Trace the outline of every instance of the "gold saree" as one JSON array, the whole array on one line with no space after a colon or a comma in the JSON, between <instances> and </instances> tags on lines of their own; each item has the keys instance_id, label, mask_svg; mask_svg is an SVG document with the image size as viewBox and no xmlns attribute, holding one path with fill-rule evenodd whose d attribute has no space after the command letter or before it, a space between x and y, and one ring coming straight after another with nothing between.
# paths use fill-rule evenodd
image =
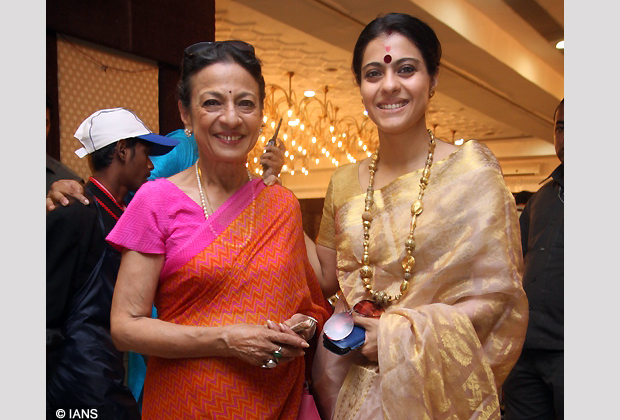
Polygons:
<instances>
[{"instance_id":1,"label":"gold saree","mask_svg":"<svg viewBox=\"0 0 620 420\"><path fill-rule=\"evenodd\" d=\"M414 278L401 300L392 304L380 319L378 338L379 363L369 362L359 354L337 356L320 347L313 368L314 388L324 419L500 419L498 389L518 358L524 340L528 316L527 300L521 285L522 263L520 236L515 201L505 185L499 164L487 147L475 141L469 141L453 154L433 165L429 184L424 197L424 210L417 221ZM368 298L359 276L363 251L363 231L361 218L365 196L358 179L359 163L339 168L332 177L326 198L318 244L337 250L338 279L344 296L351 307L360 300ZM370 233L370 261L374 269L373 288L394 295L398 293L403 274L402 263L411 218L410 207L419 192L420 170L400 177L374 193L373 221Z\"/></svg>"}]
</instances>

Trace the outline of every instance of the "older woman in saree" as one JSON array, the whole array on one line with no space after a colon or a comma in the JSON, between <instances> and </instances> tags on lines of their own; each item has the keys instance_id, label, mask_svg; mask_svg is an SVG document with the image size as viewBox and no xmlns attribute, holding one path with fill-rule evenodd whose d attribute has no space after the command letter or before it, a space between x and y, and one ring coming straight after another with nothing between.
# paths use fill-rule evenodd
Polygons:
<instances>
[{"instance_id":1,"label":"older woman in saree","mask_svg":"<svg viewBox=\"0 0 620 420\"><path fill-rule=\"evenodd\" d=\"M112 304L111 329L117 348L150 355L144 389L143 419L231 419L296 419L300 405L305 371L304 352L318 322L319 329L327 315L319 284L306 254L299 204L290 191L278 185L267 188L261 179L252 179L245 166L248 154L256 143L260 132L265 86L260 64L251 45L238 41L200 43L186 49L182 66L182 79L179 85L179 108L187 133L194 133L200 156L195 165L171 177L149 182L140 189L107 239L124 252ZM311 327L297 334L290 327L301 322ZM158 311L158 319L149 318L153 303Z\"/></svg>"}]
</instances>

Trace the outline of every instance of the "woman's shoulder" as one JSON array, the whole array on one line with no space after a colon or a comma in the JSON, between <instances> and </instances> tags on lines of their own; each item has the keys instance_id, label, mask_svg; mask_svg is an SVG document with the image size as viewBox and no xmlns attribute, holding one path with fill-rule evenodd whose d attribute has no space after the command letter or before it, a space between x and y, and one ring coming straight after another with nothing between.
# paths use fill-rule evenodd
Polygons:
<instances>
[{"instance_id":1,"label":"woman's shoulder","mask_svg":"<svg viewBox=\"0 0 620 420\"><path fill-rule=\"evenodd\" d=\"M367 160L369 161L369 159L365 159L360 161L343 165L336 168L331 177L328 189L331 189L332 195L342 198L361 193L359 181L359 176L360 166L365 164L368 165Z\"/></svg>"},{"instance_id":2,"label":"woman's shoulder","mask_svg":"<svg viewBox=\"0 0 620 420\"><path fill-rule=\"evenodd\" d=\"M168 179L164 178L159 178L154 180L150 180L144 183L138 190L135 195L135 199L136 198L142 195L143 199L153 198L153 195L165 192L171 190L174 186Z\"/></svg>"},{"instance_id":3,"label":"woman's shoulder","mask_svg":"<svg viewBox=\"0 0 620 420\"><path fill-rule=\"evenodd\" d=\"M289 189L281 185L263 186L262 190L265 194L265 198L266 197L272 200L277 200L290 205L290 204L299 205L298 199L293 192ZM260 185L257 186L260 187Z\"/></svg>"},{"instance_id":4,"label":"woman's shoulder","mask_svg":"<svg viewBox=\"0 0 620 420\"><path fill-rule=\"evenodd\" d=\"M441 161L448 168L452 167L467 171L482 169L487 168L500 171L501 173L501 168L497 159L489 148L484 144L476 140L471 139L465 143Z\"/></svg>"},{"instance_id":5,"label":"woman's shoulder","mask_svg":"<svg viewBox=\"0 0 620 420\"><path fill-rule=\"evenodd\" d=\"M134 208L138 206L147 208L164 210L171 203L177 202L178 200L179 189L166 178L159 178L155 180L149 180L140 187L129 204L128 209L132 207Z\"/></svg>"},{"instance_id":6,"label":"woman's shoulder","mask_svg":"<svg viewBox=\"0 0 620 420\"><path fill-rule=\"evenodd\" d=\"M440 161L448 158L452 155L459 150L459 146L443 141L439 140L440 141L436 141L436 146L434 152L435 157L436 161Z\"/></svg>"},{"instance_id":7,"label":"woman's shoulder","mask_svg":"<svg viewBox=\"0 0 620 420\"><path fill-rule=\"evenodd\" d=\"M358 182L359 176L359 171L360 165L364 164L367 160L369 163L369 158L353 163L346 164L341 166L338 166L332 175L332 179L336 179L339 181Z\"/></svg>"}]
</instances>

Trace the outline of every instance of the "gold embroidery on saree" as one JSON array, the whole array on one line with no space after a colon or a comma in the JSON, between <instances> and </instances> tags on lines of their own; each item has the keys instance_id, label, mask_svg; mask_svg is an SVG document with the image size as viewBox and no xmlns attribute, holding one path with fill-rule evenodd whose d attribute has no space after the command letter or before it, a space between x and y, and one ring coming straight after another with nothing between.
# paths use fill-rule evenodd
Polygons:
<instances>
[{"instance_id":1,"label":"gold embroidery on saree","mask_svg":"<svg viewBox=\"0 0 620 420\"><path fill-rule=\"evenodd\" d=\"M378 365L374 364L365 366L355 365L354 363L351 367L345 379L342 387L338 395L333 420L349 420L353 419L363 404L367 394L378 375Z\"/></svg>"}]
</instances>

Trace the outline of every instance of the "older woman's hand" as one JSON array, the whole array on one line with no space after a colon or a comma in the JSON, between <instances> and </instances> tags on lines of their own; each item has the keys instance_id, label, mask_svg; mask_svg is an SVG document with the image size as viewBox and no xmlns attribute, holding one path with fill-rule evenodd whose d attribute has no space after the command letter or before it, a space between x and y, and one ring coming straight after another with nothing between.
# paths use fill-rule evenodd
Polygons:
<instances>
[{"instance_id":1,"label":"older woman's hand","mask_svg":"<svg viewBox=\"0 0 620 420\"><path fill-rule=\"evenodd\" d=\"M263 326L244 324L237 324L229 327L229 330L225 337L225 341L232 356L236 357L254 366L262 366L268 359L275 359L274 354L279 349L282 356L278 361L280 364L288 362L297 357L305 355L304 349L309 347L308 343L296 334L280 331L275 328L267 328Z\"/></svg>"},{"instance_id":2,"label":"older woman's hand","mask_svg":"<svg viewBox=\"0 0 620 420\"><path fill-rule=\"evenodd\" d=\"M274 175L270 175L262 181L268 186L278 185L282 185L282 179L277 176Z\"/></svg>"},{"instance_id":3,"label":"older woman's hand","mask_svg":"<svg viewBox=\"0 0 620 420\"><path fill-rule=\"evenodd\" d=\"M88 200L84 195L84 188L80 183L74 180L65 179L56 181L52 184L46 198L46 210L49 211L54 210L58 204L65 206L69 204L68 196L74 197L84 204L86 205L90 202Z\"/></svg>"},{"instance_id":4,"label":"older woman's hand","mask_svg":"<svg viewBox=\"0 0 620 420\"><path fill-rule=\"evenodd\" d=\"M316 330L316 320L309 316L300 313L296 313L289 319L283 322L283 324L286 328L286 332L291 331L297 334L302 338L307 341L311 339L314 335Z\"/></svg>"},{"instance_id":5,"label":"older woman's hand","mask_svg":"<svg viewBox=\"0 0 620 420\"><path fill-rule=\"evenodd\" d=\"M269 329L302 338L306 342L313 337L316 329L316 321L312 318L306 315L298 313L282 323L276 323L270 320L268 321L266 325ZM295 356L286 358L286 362L292 360Z\"/></svg>"},{"instance_id":6,"label":"older woman's hand","mask_svg":"<svg viewBox=\"0 0 620 420\"><path fill-rule=\"evenodd\" d=\"M278 139L277 142L277 146L269 145L265 146L264 153L261 155L260 160L261 165L266 165L267 169L263 173L263 177L265 184L270 185L278 184L281 185L281 181L278 177L284 164L284 155L286 148L282 141Z\"/></svg>"},{"instance_id":7,"label":"older woman's hand","mask_svg":"<svg viewBox=\"0 0 620 420\"><path fill-rule=\"evenodd\" d=\"M365 341L360 351L368 359L375 362L378 362L378 345L377 343L379 323L379 319L375 318L365 317L353 312L354 323L361 326L366 330Z\"/></svg>"}]
</instances>

